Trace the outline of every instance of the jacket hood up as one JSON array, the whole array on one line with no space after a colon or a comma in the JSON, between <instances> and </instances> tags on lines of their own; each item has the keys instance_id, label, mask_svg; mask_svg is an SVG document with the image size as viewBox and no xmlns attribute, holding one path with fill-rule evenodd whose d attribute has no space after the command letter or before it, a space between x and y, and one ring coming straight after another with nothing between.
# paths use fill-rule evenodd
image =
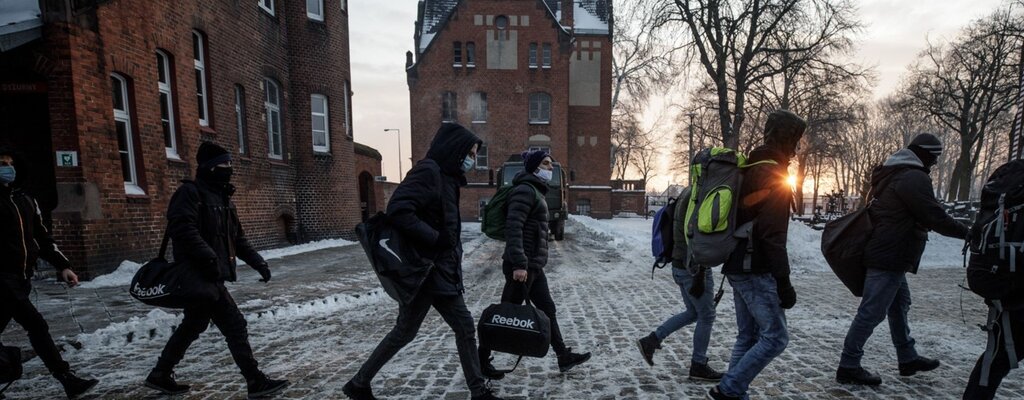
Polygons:
<instances>
[{"instance_id":1,"label":"jacket hood up","mask_svg":"<svg viewBox=\"0 0 1024 400\"><path fill-rule=\"evenodd\" d=\"M915 153L909 149L901 149L895 153L880 166L878 166L872 171L871 188L879 188L881 184L899 170L906 168L912 168L924 171L925 173L929 173L929 171Z\"/></svg>"},{"instance_id":2,"label":"jacket hood up","mask_svg":"<svg viewBox=\"0 0 1024 400\"><path fill-rule=\"evenodd\" d=\"M445 174L452 176L465 176L461 169L462 163L474 144L482 144L481 140L474 134L460 125L452 123L444 123L438 130L433 139L425 158L434 160Z\"/></svg>"}]
</instances>

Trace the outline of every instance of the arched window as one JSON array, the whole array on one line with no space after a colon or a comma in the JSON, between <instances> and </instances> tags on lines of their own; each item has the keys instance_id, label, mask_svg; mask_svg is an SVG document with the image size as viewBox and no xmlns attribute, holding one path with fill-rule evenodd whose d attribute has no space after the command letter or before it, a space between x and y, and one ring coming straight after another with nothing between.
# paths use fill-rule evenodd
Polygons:
<instances>
[{"instance_id":1,"label":"arched window","mask_svg":"<svg viewBox=\"0 0 1024 400\"><path fill-rule=\"evenodd\" d=\"M281 116L281 95L279 86L273 79L265 78L265 89L266 93L265 100L265 110L268 135L268 143L269 157L273 159L283 159L282 119Z\"/></svg>"},{"instance_id":2,"label":"arched window","mask_svg":"<svg viewBox=\"0 0 1024 400\"><path fill-rule=\"evenodd\" d=\"M193 30L192 35L193 40L194 62L196 89L199 123L202 126L210 126L208 81L207 60L206 61L207 45L205 37L201 32Z\"/></svg>"},{"instance_id":3,"label":"arched window","mask_svg":"<svg viewBox=\"0 0 1024 400\"><path fill-rule=\"evenodd\" d=\"M453 42L453 55L454 57L453 62L453 66L458 67L462 67L462 46L461 42L455 41L457 42Z\"/></svg>"},{"instance_id":4,"label":"arched window","mask_svg":"<svg viewBox=\"0 0 1024 400\"><path fill-rule=\"evenodd\" d=\"M326 153L330 151L328 104L327 97L321 94L311 94L311 120L313 149L315 152Z\"/></svg>"},{"instance_id":5,"label":"arched window","mask_svg":"<svg viewBox=\"0 0 1024 400\"><path fill-rule=\"evenodd\" d=\"M165 143L166 157L174 159L180 159L178 151L178 140L176 136L176 113L174 107L174 88L173 77L174 77L170 55L162 50L157 50L156 55L158 78L158 86L161 127Z\"/></svg>"},{"instance_id":6,"label":"arched window","mask_svg":"<svg viewBox=\"0 0 1024 400\"><path fill-rule=\"evenodd\" d=\"M114 121L122 170L122 173L126 194L141 195L145 194L139 183L139 175L136 162L137 156L135 150L136 138L133 128L133 111L131 106L130 87L128 79L118 74L112 74L111 78Z\"/></svg>"},{"instance_id":7,"label":"arched window","mask_svg":"<svg viewBox=\"0 0 1024 400\"><path fill-rule=\"evenodd\" d=\"M530 94L529 101L529 122L532 124L546 124L550 123L550 116L551 98L549 94L541 92Z\"/></svg>"}]
</instances>

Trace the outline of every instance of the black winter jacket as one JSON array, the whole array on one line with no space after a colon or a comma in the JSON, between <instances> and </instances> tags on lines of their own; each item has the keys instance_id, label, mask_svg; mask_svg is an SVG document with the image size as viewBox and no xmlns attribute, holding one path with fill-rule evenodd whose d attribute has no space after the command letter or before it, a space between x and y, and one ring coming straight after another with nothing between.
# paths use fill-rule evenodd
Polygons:
<instances>
[{"instance_id":1,"label":"black winter jacket","mask_svg":"<svg viewBox=\"0 0 1024 400\"><path fill-rule=\"evenodd\" d=\"M216 272L206 271L209 276L216 276L217 281L233 281L237 280L236 267L236 255L254 268L264 265L265 261L252 247L246 239L237 214L236 207L230 200L235 188L231 185L220 185L200 179L196 181L184 180L172 197L167 209L168 234L173 244L174 260L187 260L195 266L201 268L215 268Z\"/></svg>"},{"instance_id":2,"label":"black winter jacket","mask_svg":"<svg viewBox=\"0 0 1024 400\"><path fill-rule=\"evenodd\" d=\"M929 230L933 230L943 235L962 239L966 237L968 230L967 226L956 221L945 212L936 198L928 170L911 150L903 149L892 155L882 166L876 167L872 174L872 192L876 198L868 210L875 228L866 246L864 259L865 267L892 271L916 273L926 244Z\"/></svg>"},{"instance_id":3,"label":"black winter jacket","mask_svg":"<svg viewBox=\"0 0 1024 400\"><path fill-rule=\"evenodd\" d=\"M506 244L503 256L503 272L508 274L515 270L525 269L534 270L542 269L547 263L548 255L548 237L549 233L548 218L548 209L545 197L549 189L548 185L534 174L523 171L516 175L513 181L514 188L508 199L505 232Z\"/></svg>"},{"instance_id":4,"label":"black winter jacket","mask_svg":"<svg viewBox=\"0 0 1024 400\"><path fill-rule=\"evenodd\" d=\"M43 223L37 201L22 190L0 185L0 247L0 273L3 277L27 279L33 275L38 258L42 258L54 266L58 272L71 267L69 260L58 249L48 230Z\"/></svg>"},{"instance_id":5,"label":"black winter jacket","mask_svg":"<svg viewBox=\"0 0 1024 400\"><path fill-rule=\"evenodd\" d=\"M391 197L386 213L391 224L420 244L421 254L434 261L435 266L421 290L440 295L457 295L463 293L462 272L461 217L459 209L460 190L467 182L460 166L473 145L482 143L475 135L460 126L453 124L444 124L435 136L426 158L418 162L408 173ZM448 243L439 243L439 240L448 240Z\"/></svg>"},{"instance_id":6,"label":"black winter jacket","mask_svg":"<svg viewBox=\"0 0 1024 400\"><path fill-rule=\"evenodd\" d=\"M751 257L751 271L744 271L743 263L747 246L747 239L741 240L737 245L736 250L723 267L723 273L728 274L757 273L771 273L780 286L788 286L790 271L787 243L790 209L793 199L793 193L787 182L789 158L781 152L765 146L760 146L751 152L748 158L748 163L770 160L774 160L777 164L763 164L752 166L745 170L741 187L736 226L740 226L754 219L753 231L750 239L754 241Z\"/></svg>"}]
</instances>

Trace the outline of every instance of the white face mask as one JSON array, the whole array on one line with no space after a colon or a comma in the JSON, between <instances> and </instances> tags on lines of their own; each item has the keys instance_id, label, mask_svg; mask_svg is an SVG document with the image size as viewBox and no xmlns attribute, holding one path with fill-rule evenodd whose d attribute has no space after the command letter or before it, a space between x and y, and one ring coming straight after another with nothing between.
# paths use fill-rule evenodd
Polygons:
<instances>
[{"instance_id":1,"label":"white face mask","mask_svg":"<svg viewBox=\"0 0 1024 400\"><path fill-rule=\"evenodd\" d=\"M538 169L534 174L544 181L547 182L551 180L553 176L553 171L551 170L542 169Z\"/></svg>"}]
</instances>

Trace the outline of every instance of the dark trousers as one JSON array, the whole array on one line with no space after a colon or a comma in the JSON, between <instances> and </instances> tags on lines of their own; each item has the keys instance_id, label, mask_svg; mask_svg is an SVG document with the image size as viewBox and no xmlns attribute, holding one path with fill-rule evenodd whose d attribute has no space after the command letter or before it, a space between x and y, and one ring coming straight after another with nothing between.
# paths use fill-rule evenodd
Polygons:
<instances>
[{"instance_id":1,"label":"dark trousers","mask_svg":"<svg viewBox=\"0 0 1024 400\"><path fill-rule=\"evenodd\" d=\"M227 289L220 283L220 299L213 303L193 306L184 309L184 317L182 322L171 336L160 356L154 371L170 373L177 364L181 361L190 345L207 329L211 322L219 329L224 336L233 359L247 381L260 377L261 373L248 340L247 322Z\"/></svg>"},{"instance_id":2,"label":"dark trousers","mask_svg":"<svg viewBox=\"0 0 1024 400\"><path fill-rule=\"evenodd\" d=\"M404 347L415 338L430 308L435 308L455 334L457 348L463 372L472 396L483 395L486 389L480 370L480 365L476 350L475 322L466 305L463 296L459 295L450 296L433 294L422 290L410 304L400 307L396 324L378 345L367 360L352 379L353 384L359 387L370 387L372 380L382 367Z\"/></svg>"},{"instance_id":3,"label":"dark trousers","mask_svg":"<svg viewBox=\"0 0 1024 400\"><path fill-rule=\"evenodd\" d=\"M556 307L551 296L547 278L542 269L530 269L528 273L526 284L513 280L511 273L507 274L500 302L506 303L521 304L525 301L527 290L529 290L529 299L534 306L545 313L550 320L551 334L551 346L557 356L565 355L568 351L564 341L556 317ZM491 350L481 347L479 352L481 361L488 361L491 356Z\"/></svg>"},{"instance_id":4,"label":"dark trousers","mask_svg":"<svg viewBox=\"0 0 1024 400\"><path fill-rule=\"evenodd\" d=\"M47 323L29 299L31 288L31 282L26 279L2 277L0 281L0 334L4 331L12 319L24 328L27 332L31 345L50 372L55 375L67 372L70 368L68 363L63 360L49 332L49 327Z\"/></svg>"},{"instance_id":5,"label":"dark trousers","mask_svg":"<svg viewBox=\"0 0 1024 400\"><path fill-rule=\"evenodd\" d=\"M970 376L967 387L963 396L964 400L993 399L998 388L1004 377L1009 373L1010 365L1005 346L1004 338L1000 336L997 346L997 350L991 366L988 386L984 387L979 385L980 378L984 355L979 358ZM1010 311L1011 328L1017 359L1024 362L1024 309Z\"/></svg>"}]
</instances>

